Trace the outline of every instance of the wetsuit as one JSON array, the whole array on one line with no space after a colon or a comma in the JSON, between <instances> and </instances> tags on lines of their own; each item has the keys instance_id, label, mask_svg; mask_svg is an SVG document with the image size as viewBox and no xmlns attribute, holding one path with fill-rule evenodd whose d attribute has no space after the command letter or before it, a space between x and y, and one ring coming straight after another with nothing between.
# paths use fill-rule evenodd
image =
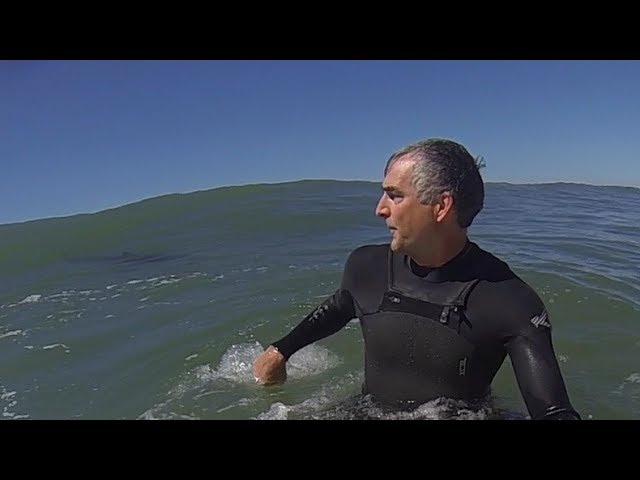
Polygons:
<instances>
[{"instance_id":1,"label":"wetsuit","mask_svg":"<svg viewBox=\"0 0 640 480\"><path fill-rule=\"evenodd\" d=\"M418 265L406 255L391 252L388 244L363 246L353 251L347 259L340 288L300 322L288 335L272 344L287 358L303 347L338 331L354 318L359 318L365 342L365 379L363 391L379 402L390 405L419 405L439 397L469 400L486 397L490 392L491 382L508 354L531 419L580 419L570 402L553 349L549 317L539 296L502 261L472 242L467 242L466 247L454 258L440 268L426 268Z\"/></svg>"}]
</instances>

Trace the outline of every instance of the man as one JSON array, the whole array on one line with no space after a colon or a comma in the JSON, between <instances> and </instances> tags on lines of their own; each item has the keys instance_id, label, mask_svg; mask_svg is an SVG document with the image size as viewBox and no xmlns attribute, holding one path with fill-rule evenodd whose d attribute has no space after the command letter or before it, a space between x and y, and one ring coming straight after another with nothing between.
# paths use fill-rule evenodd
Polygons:
<instances>
[{"instance_id":1,"label":"man","mask_svg":"<svg viewBox=\"0 0 640 480\"><path fill-rule=\"evenodd\" d=\"M392 235L391 244L362 246L353 251L347 259L340 288L283 338L270 345L254 362L254 373L257 382L267 385L286 381L286 362L292 354L309 344L337 332L353 318L359 318L365 341L365 382L362 391L381 404L410 408L440 397L470 400L487 397L494 377L508 354L531 419L580 419L571 405L553 348L549 316L540 297L503 262L468 239L467 229L483 206L484 188L479 170L481 166L462 145L449 140L429 139L406 147L393 154L386 165L381 198L375 212L384 220Z\"/></svg>"}]
</instances>

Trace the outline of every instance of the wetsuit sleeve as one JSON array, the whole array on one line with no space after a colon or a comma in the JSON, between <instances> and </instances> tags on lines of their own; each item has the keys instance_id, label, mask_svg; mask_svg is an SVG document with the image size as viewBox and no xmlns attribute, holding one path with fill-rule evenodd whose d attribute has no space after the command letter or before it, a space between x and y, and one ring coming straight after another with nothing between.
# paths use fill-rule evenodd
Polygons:
<instances>
[{"instance_id":1,"label":"wetsuit sleeve","mask_svg":"<svg viewBox=\"0 0 640 480\"><path fill-rule=\"evenodd\" d=\"M517 304L510 309L512 313L509 323L511 330L506 337L505 346L511 361L520 391L532 419L581 419L571 405L554 350L552 340L550 319L542 301L534 291L524 284L518 290L512 298L517 299Z\"/></svg>"},{"instance_id":2,"label":"wetsuit sleeve","mask_svg":"<svg viewBox=\"0 0 640 480\"><path fill-rule=\"evenodd\" d=\"M310 313L286 336L272 344L283 354L286 359L302 348L316 341L336 333L346 325L355 315L353 301L349 292L339 288L334 294L329 297Z\"/></svg>"},{"instance_id":3,"label":"wetsuit sleeve","mask_svg":"<svg viewBox=\"0 0 640 480\"><path fill-rule=\"evenodd\" d=\"M354 275L354 269L353 254L351 254L345 265L341 285L336 291L303 319L291 332L281 339L272 343L284 356L288 360L290 356L302 348L314 342L338 332L352 319L356 317L354 301L349 288L350 280Z\"/></svg>"}]
</instances>

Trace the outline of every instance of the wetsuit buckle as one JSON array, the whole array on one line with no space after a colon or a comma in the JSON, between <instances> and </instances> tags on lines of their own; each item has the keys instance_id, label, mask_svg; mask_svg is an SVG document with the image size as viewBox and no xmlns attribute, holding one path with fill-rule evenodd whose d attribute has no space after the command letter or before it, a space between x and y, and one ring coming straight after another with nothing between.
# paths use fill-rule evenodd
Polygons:
<instances>
[{"instance_id":1,"label":"wetsuit buckle","mask_svg":"<svg viewBox=\"0 0 640 480\"><path fill-rule=\"evenodd\" d=\"M445 306L443 309L439 319L440 323L445 324L447 324L448 320L450 307L449 306Z\"/></svg>"}]
</instances>

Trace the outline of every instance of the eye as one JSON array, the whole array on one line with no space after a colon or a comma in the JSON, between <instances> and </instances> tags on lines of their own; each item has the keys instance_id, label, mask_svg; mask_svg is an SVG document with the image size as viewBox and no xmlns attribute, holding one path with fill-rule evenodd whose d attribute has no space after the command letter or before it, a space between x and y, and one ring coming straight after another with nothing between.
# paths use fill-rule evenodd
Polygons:
<instances>
[{"instance_id":1,"label":"eye","mask_svg":"<svg viewBox=\"0 0 640 480\"><path fill-rule=\"evenodd\" d=\"M403 198L400 194L392 192L387 192L387 197L395 203L397 203Z\"/></svg>"}]
</instances>

